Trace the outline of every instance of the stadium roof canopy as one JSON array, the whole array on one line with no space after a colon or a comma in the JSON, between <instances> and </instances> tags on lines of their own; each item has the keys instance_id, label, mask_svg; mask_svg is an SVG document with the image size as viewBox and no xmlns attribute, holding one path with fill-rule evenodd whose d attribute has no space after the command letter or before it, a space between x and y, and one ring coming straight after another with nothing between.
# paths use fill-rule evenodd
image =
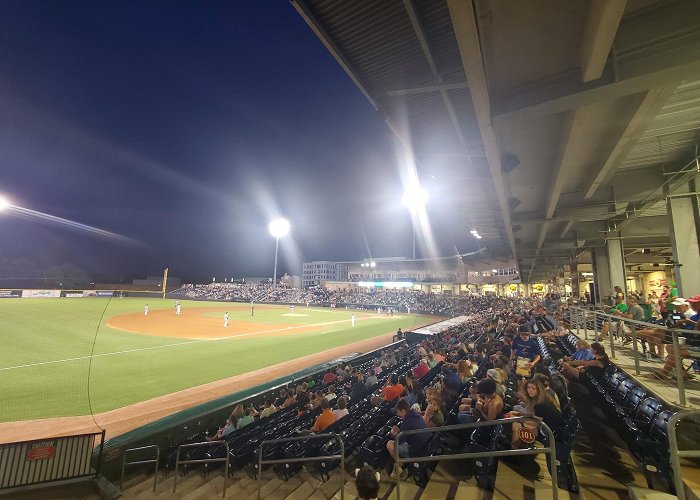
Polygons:
<instances>
[{"instance_id":1,"label":"stadium roof canopy","mask_svg":"<svg viewBox=\"0 0 700 500\"><path fill-rule=\"evenodd\" d=\"M700 123L700 6L698 0L591 0L587 1L523 0L292 0L292 4L399 138L415 155L420 181L456 203L455 224L478 230L492 257L515 257L525 282L547 277L587 249L603 245L608 238L623 238L627 263L655 260L663 263L671 253L665 199L696 174Z\"/></svg>"}]
</instances>

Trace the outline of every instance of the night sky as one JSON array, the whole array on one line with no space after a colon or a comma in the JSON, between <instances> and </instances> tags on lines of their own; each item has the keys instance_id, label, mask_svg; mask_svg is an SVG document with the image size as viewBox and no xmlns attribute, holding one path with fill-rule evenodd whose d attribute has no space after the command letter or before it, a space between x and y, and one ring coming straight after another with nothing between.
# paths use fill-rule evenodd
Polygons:
<instances>
[{"instance_id":1,"label":"night sky","mask_svg":"<svg viewBox=\"0 0 700 500\"><path fill-rule=\"evenodd\" d=\"M158 274L168 265L173 275L189 278L272 275L274 240L267 232L267 222L275 215L285 215L292 223L292 236L280 243L280 270L299 273L301 260L354 260L369 257L411 255L411 221L400 201L402 154L390 130L288 2L283 0L227 1L55 1L3 0L0 18L0 191L15 205L86 224L126 237L107 237L5 212L0 215L0 261L7 265L20 258L42 265L72 263L100 277ZM457 239L442 217L431 217L442 253L474 250Z\"/></svg>"}]
</instances>

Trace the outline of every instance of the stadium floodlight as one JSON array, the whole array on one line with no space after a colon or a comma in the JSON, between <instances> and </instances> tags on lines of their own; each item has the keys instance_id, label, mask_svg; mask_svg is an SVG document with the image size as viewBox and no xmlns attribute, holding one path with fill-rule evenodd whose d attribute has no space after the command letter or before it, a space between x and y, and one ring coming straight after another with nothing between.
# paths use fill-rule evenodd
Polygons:
<instances>
[{"instance_id":1,"label":"stadium floodlight","mask_svg":"<svg viewBox=\"0 0 700 500\"><path fill-rule=\"evenodd\" d=\"M0 211L2 211L10 206L10 203L8 199L4 197L0 196Z\"/></svg>"},{"instance_id":2,"label":"stadium floodlight","mask_svg":"<svg viewBox=\"0 0 700 500\"><path fill-rule=\"evenodd\" d=\"M482 239L482 237L478 232L476 229L472 229L470 232L473 237L477 239Z\"/></svg>"},{"instance_id":3,"label":"stadium floodlight","mask_svg":"<svg viewBox=\"0 0 700 500\"><path fill-rule=\"evenodd\" d=\"M376 262L373 261L369 263L369 266L373 268L376 267Z\"/></svg>"},{"instance_id":4,"label":"stadium floodlight","mask_svg":"<svg viewBox=\"0 0 700 500\"><path fill-rule=\"evenodd\" d=\"M283 218L279 218L271 221L268 227L270 233L276 240L274 265L273 282L273 288L276 288L277 265L278 259L278 255L279 239L289 234L290 230L290 224L288 220Z\"/></svg>"},{"instance_id":5,"label":"stadium floodlight","mask_svg":"<svg viewBox=\"0 0 700 500\"><path fill-rule=\"evenodd\" d=\"M402 203L413 213L418 212L427 203L428 197L428 192L417 184L413 184L406 188L401 199Z\"/></svg>"}]
</instances>

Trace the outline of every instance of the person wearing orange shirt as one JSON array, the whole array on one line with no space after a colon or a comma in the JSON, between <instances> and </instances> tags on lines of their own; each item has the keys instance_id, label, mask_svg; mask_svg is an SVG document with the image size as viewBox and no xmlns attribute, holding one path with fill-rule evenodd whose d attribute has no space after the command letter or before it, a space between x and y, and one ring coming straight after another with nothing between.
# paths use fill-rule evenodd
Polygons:
<instances>
[{"instance_id":1,"label":"person wearing orange shirt","mask_svg":"<svg viewBox=\"0 0 700 500\"><path fill-rule=\"evenodd\" d=\"M318 416L314 424L309 431L314 432L320 432L324 430L336 421L336 416L330 408L330 404L328 400L324 398L321 402L322 413Z\"/></svg>"}]
</instances>

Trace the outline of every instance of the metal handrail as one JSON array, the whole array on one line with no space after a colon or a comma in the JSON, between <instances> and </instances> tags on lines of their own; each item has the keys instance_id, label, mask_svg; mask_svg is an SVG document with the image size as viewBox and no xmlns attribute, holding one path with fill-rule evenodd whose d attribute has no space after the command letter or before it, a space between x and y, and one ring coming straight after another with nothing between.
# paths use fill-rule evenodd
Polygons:
<instances>
[{"instance_id":1,"label":"metal handrail","mask_svg":"<svg viewBox=\"0 0 700 500\"><path fill-rule=\"evenodd\" d=\"M684 337L690 334L700 334L700 332L692 330L674 328L670 328L664 325L657 324L625 318L600 311L590 311L583 309L584 317L584 326L587 339L587 322L589 313L593 315L593 328L597 338L598 337L597 326L597 318L600 317L613 319L615 321L622 322L632 325L632 333L634 346L633 353L635 365L635 373L639 375L639 353L637 347L637 333L638 329L637 325L644 327L644 329L650 328L662 330L670 334L673 348L673 352L675 359L675 368L676 382L680 406L687 406L685 391L684 370L680 353L678 338L680 336ZM613 336L609 334L610 346L611 350L610 357L614 359L615 355L613 340ZM570 309L578 310L577 306Z\"/></svg>"},{"instance_id":2,"label":"metal handrail","mask_svg":"<svg viewBox=\"0 0 700 500\"><path fill-rule=\"evenodd\" d=\"M206 463L225 462L224 478L222 497L225 497L226 491L226 476L229 466L229 458L230 450L228 442L221 440L209 441L179 445L177 450L173 488L173 493L175 493L176 489L179 466L183 464ZM180 461L180 453L181 449L186 448L208 445L215 445L218 444L224 444L226 448L226 458L216 458Z\"/></svg>"},{"instance_id":3,"label":"metal handrail","mask_svg":"<svg viewBox=\"0 0 700 500\"><path fill-rule=\"evenodd\" d=\"M686 500L685 491L683 483L681 466L680 461L681 458L696 458L700 457L700 447L693 450L686 450L680 451L678 447L676 427L680 420L691 415L700 416L700 410L683 410L672 415L668 422L668 434L669 440L670 460L674 478L676 493L679 500Z\"/></svg>"},{"instance_id":4,"label":"metal handrail","mask_svg":"<svg viewBox=\"0 0 700 500\"><path fill-rule=\"evenodd\" d=\"M155 463L153 491L155 493L157 482L157 475L159 467L160 451L159 447L156 445L148 445L148 446L126 449L123 455L120 484L120 490L123 490L124 475L126 466L129 465ZM126 463L126 457L129 452L141 451L148 449L156 449L156 455L155 459L149 460L144 460Z\"/></svg>"},{"instance_id":5,"label":"metal handrail","mask_svg":"<svg viewBox=\"0 0 700 500\"><path fill-rule=\"evenodd\" d=\"M294 463L340 459L341 463L341 472L340 477L341 483L340 496L341 500L344 500L344 487L345 461L344 444L341 438L336 433L326 433L324 434L312 434L301 436L269 440L263 441L260 445L258 455L258 492L257 499L261 500L262 478L262 465L289 463ZM282 459L262 460L264 444L291 442L315 439L323 439L331 438L337 440L340 444L340 454L336 455L327 455L315 457L306 457Z\"/></svg>"},{"instance_id":6,"label":"metal handrail","mask_svg":"<svg viewBox=\"0 0 700 500\"><path fill-rule=\"evenodd\" d=\"M535 417L522 416L511 418L452 425L430 428L419 429L399 432L395 437L395 451L396 457L392 457L395 461L396 499L400 500L400 464L410 462L417 463L444 460L456 460L470 458L485 458L511 456L532 455L543 453L550 453L550 472L552 479L553 500L558 500L558 479L555 437L552 431L546 424ZM508 423L526 422L524 421L536 421L545 431L549 439L549 446L541 448L521 449L483 452L473 452L443 455L435 455L424 457L398 457L399 437L416 434L446 432L463 429L487 427Z\"/></svg>"}]
</instances>

